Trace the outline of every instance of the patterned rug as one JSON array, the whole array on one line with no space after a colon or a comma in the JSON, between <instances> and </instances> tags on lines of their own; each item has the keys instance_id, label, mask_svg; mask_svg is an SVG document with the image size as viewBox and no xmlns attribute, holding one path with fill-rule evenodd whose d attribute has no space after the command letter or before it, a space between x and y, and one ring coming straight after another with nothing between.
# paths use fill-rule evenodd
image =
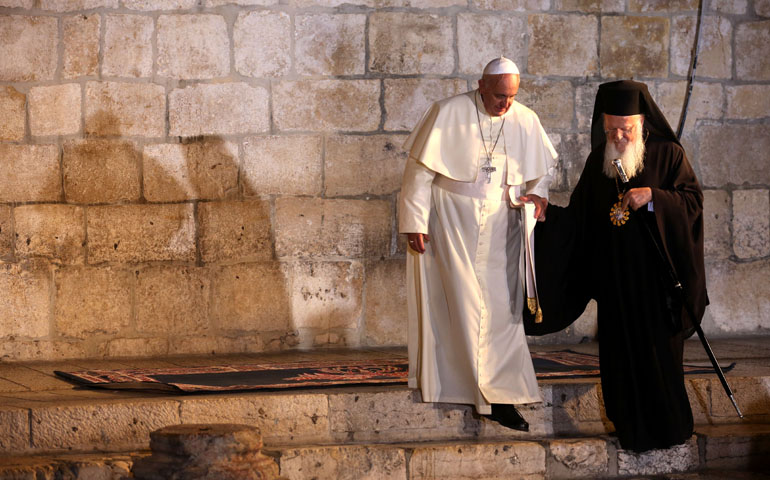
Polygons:
<instances>
[{"instance_id":1,"label":"patterned rug","mask_svg":"<svg viewBox=\"0 0 770 480\"><path fill-rule=\"evenodd\" d=\"M158 390L190 393L334 386L364 384L406 384L408 376L408 362L406 358L401 358L366 361L351 360L345 361L309 361L285 363L228 365L196 367L151 368L135 369L67 371L55 371L55 375L79 385L98 388ZM553 379L599 377L599 356L566 350L549 352L531 352L537 378L541 380ZM685 365L685 373L714 373L710 366ZM724 368L725 372L733 368L734 363Z\"/></svg>"}]
</instances>

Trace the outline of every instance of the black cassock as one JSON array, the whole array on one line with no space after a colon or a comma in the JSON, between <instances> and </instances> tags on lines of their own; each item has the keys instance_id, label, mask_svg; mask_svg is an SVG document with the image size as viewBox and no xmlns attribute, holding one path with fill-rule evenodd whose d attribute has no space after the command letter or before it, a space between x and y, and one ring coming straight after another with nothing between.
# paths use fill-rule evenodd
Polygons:
<instances>
[{"instance_id":1,"label":"black cassock","mask_svg":"<svg viewBox=\"0 0 770 480\"><path fill-rule=\"evenodd\" d=\"M536 324L525 314L527 335L542 335L563 329L579 317L590 299L596 299L598 310L598 333L602 392L608 418L612 421L622 447L634 451L664 448L685 442L693 433L693 417L684 384L682 361L684 339L692 333L692 322L700 322L707 303L703 257L702 191L682 148L676 143L651 135L647 138L644 170L629 181L628 188L652 187L654 213L644 207L632 212L624 225L616 226L610 220L610 209L617 201L622 185L602 173L604 143L592 152L566 209L549 204L546 222L538 224L535 231L535 249L538 291L543 311L543 323ZM651 238L651 231L684 287L684 300L690 308L667 308L666 294L669 283L666 268Z\"/></svg>"}]
</instances>

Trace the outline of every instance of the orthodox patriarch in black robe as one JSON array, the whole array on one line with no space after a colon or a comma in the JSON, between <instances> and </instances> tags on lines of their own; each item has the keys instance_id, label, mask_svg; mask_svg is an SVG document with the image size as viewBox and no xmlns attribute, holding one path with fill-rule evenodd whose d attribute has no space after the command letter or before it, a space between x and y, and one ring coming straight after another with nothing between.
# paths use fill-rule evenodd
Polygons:
<instances>
[{"instance_id":1,"label":"orthodox patriarch in black robe","mask_svg":"<svg viewBox=\"0 0 770 480\"><path fill-rule=\"evenodd\" d=\"M683 149L643 83L620 81L601 85L597 94L592 124L592 151L566 208L549 205L545 222L538 224L535 231L535 250L539 298L543 312L543 323L536 323L524 313L526 330L528 335L542 335L563 329L579 317L590 299L596 299L598 310L598 332L602 393L607 415L614 425L622 448L639 452L684 443L693 433L693 418L683 378L683 340L693 333L693 322L700 322L708 301L705 285L703 245L702 191ZM627 188L651 187L652 204L630 212L626 223L611 220L610 211L624 189L621 179L603 173L604 151L607 142L602 113L624 116L644 113L644 136L646 147L643 170L628 181ZM683 295L672 294L670 269L682 284Z\"/></svg>"}]
</instances>

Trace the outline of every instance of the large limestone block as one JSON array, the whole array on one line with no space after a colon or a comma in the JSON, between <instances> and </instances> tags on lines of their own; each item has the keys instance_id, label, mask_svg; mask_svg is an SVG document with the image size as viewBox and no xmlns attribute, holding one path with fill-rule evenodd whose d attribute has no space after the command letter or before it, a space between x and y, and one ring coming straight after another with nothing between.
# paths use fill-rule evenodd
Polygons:
<instances>
[{"instance_id":1,"label":"large limestone block","mask_svg":"<svg viewBox=\"0 0 770 480\"><path fill-rule=\"evenodd\" d=\"M770 453L770 434L766 425L760 424L756 425L738 425L715 434L705 435L705 467L711 469L731 469L742 470L747 468L755 471L768 466Z\"/></svg>"},{"instance_id":2,"label":"large limestone block","mask_svg":"<svg viewBox=\"0 0 770 480\"><path fill-rule=\"evenodd\" d=\"M99 136L130 136L161 137L165 135L166 100L164 86L144 83L94 82L87 82L86 86L85 115L85 129L87 134Z\"/></svg>"},{"instance_id":3,"label":"large limestone block","mask_svg":"<svg viewBox=\"0 0 770 480\"><path fill-rule=\"evenodd\" d=\"M439 8L460 5L464 6L467 3L463 0L291 0L291 3L299 7L313 7L317 6L332 7L337 7L347 5L352 5L376 8L401 7L424 8ZM243 1L259 1L257 0L240 0ZM212 1L225 1L223 0L209 0Z\"/></svg>"},{"instance_id":4,"label":"large limestone block","mask_svg":"<svg viewBox=\"0 0 770 480\"><path fill-rule=\"evenodd\" d=\"M329 407L325 393L306 393L290 392L242 396L223 395L184 399L180 401L180 418L183 423L236 423L259 427L265 445L304 445L330 442L329 427Z\"/></svg>"},{"instance_id":5,"label":"large limestone block","mask_svg":"<svg viewBox=\"0 0 770 480\"><path fill-rule=\"evenodd\" d=\"M754 0L754 10L757 15L764 17L770 17L770 0Z\"/></svg>"},{"instance_id":6,"label":"large limestone block","mask_svg":"<svg viewBox=\"0 0 770 480\"><path fill-rule=\"evenodd\" d=\"M56 18L45 16L18 16L6 15L0 17L0 49L3 53L3 58L0 62L0 81L9 82L24 82L53 80L57 65L58 28Z\"/></svg>"},{"instance_id":7,"label":"large limestone block","mask_svg":"<svg viewBox=\"0 0 770 480\"><path fill-rule=\"evenodd\" d=\"M400 147L407 137L394 135L358 136L347 135L330 137L327 141L325 160L325 192L327 197L370 194L375 195L386 195L394 193L400 189L407 153Z\"/></svg>"},{"instance_id":8,"label":"large limestone block","mask_svg":"<svg viewBox=\"0 0 770 480\"><path fill-rule=\"evenodd\" d=\"M454 37L451 17L437 15L394 12L376 12L369 17L369 47L370 53L369 70L375 73L409 75L407 74L450 74L456 69L452 47Z\"/></svg>"},{"instance_id":9,"label":"large limestone block","mask_svg":"<svg viewBox=\"0 0 770 480\"><path fill-rule=\"evenodd\" d=\"M191 15L161 15L157 21L157 72L159 76L181 79L208 79L226 76L230 73L230 43L225 19L221 15L209 14L193 14Z\"/></svg>"},{"instance_id":10,"label":"large limestone block","mask_svg":"<svg viewBox=\"0 0 770 480\"><path fill-rule=\"evenodd\" d=\"M0 343L0 357L12 361L39 361L42 359L54 361L58 361L68 359L78 359L87 358L92 352L87 352L82 343L76 340L41 340L37 339L31 340L26 340L16 337L13 342L6 342Z\"/></svg>"},{"instance_id":11,"label":"large limestone block","mask_svg":"<svg viewBox=\"0 0 770 480\"><path fill-rule=\"evenodd\" d=\"M567 434L600 434L605 432L609 426L601 394L601 389L599 383L582 383L578 384L550 384L552 397L550 401L552 405L552 425L554 433Z\"/></svg>"},{"instance_id":12,"label":"large limestone block","mask_svg":"<svg viewBox=\"0 0 770 480\"><path fill-rule=\"evenodd\" d=\"M481 430L480 419L474 418L472 406L421 402L419 392L398 387L390 389L369 392L365 395L345 393L328 395L329 419L331 431L336 441L379 442L416 441L428 441L473 436L478 436Z\"/></svg>"},{"instance_id":13,"label":"large limestone block","mask_svg":"<svg viewBox=\"0 0 770 480\"><path fill-rule=\"evenodd\" d=\"M0 144L0 176L3 180L0 184L0 201L7 202L34 202L59 201L62 195L61 172L59 161L59 148L54 145L22 145Z\"/></svg>"},{"instance_id":14,"label":"large limestone block","mask_svg":"<svg viewBox=\"0 0 770 480\"><path fill-rule=\"evenodd\" d=\"M169 339L169 354L175 355L179 354L192 355L208 354L213 355L217 354L240 353L257 353L265 351L264 343L260 335L229 334L227 337L220 334L207 336L198 334L193 335L175 335Z\"/></svg>"},{"instance_id":15,"label":"large limestone block","mask_svg":"<svg viewBox=\"0 0 770 480\"><path fill-rule=\"evenodd\" d=\"M192 204L167 204L165 205L134 205L90 207L87 213L88 249L88 263L115 262L182 261L193 261L195 257L195 224Z\"/></svg>"},{"instance_id":16,"label":"large limestone block","mask_svg":"<svg viewBox=\"0 0 770 480\"><path fill-rule=\"evenodd\" d=\"M749 22L738 25L735 35L735 68L738 80L770 80L770 61L767 55L757 54L757 52L764 52L766 47L770 30L770 21L760 21L756 22Z\"/></svg>"},{"instance_id":17,"label":"large limestone block","mask_svg":"<svg viewBox=\"0 0 770 480\"><path fill-rule=\"evenodd\" d=\"M747 13L748 5L748 0L712 0L710 7L716 12L739 15ZM754 4L759 5L763 0L758 0Z\"/></svg>"},{"instance_id":18,"label":"large limestone block","mask_svg":"<svg viewBox=\"0 0 770 480\"><path fill-rule=\"evenodd\" d=\"M0 89L0 116L3 120L0 124L0 141L18 141L23 139L25 134L25 123L26 113L25 109L26 97L23 93L18 92L13 86L6 86Z\"/></svg>"},{"instance_id":19,"label":"large limestone block","mask_svg":"<svg viewBox=\"0 0 770 480\"><path fill-rule=\"evenodd\" d=\"M35 0L0 0L0 6L4 7L13 8L18 8L31 9L33 5Z\"/></svg>"},{"instance_id":20,"label":"large limestone block","mask_svg":"<svg viewBox=\"0 0 770 480\"><path fill-rule=\"evenodd\" d=\"M63 150L64 189L67 201L77 203L105 203L135 201L140 198L140 162L139 153L134 143L121 140L110 140L88 139L86 140L75 140L65 143Z\"/></svg>"},{"instance_id":21,"label":"large limestone block","mask_svg":"<svg viewBox=\"0 0 770 480\"><path fill-rule=\"evenodd\" d=\"M595 82L588 81L577 85L575 91L575 115L577 119L577 127L583 131L588 132L590 129L593 113L596 95L599 85L603 82Z\"/></svg>"},{"instance_id":22,"label":"large limestone block","mask_svg":"<svg viewBox=\"0 0 770 480\"><path fill-rule=\"evenodd\" d=\"M508 442L506 443L487 443L458 446L451 445L418 447L414 450L409 464L410 478L414 480L464 480L468 479L489 480L504 478L513 478L525 480L538 480L546 478L546 455L544 447L534 442Z\"/></svg>"},{"instance_id":23,"label":"large limestone block","mask_svg":"<svg viewBox=\"0 0 770 480\"><path fill-rule=\"evenodd\" d=\"M361 75L365 73L365 40L366 16L362 14L318 14L314 15L298 15L295 19L296 70L299 75Z\"/></svg>"},{"instance_id":24,"label":"large limestone block","mask_svg":"<svg viewBox=\"0 0 770 480\"><path fill-rule=\"evenodd\" d=\"M85 15L75 15L62 18L63 32L62 42L64 46L62 72L64 78L72 78L96 75L98 71L99 35L101 16L97 14L89 14Z\"/></svg>"},{"instance_id":25,"label":"large limestone block","mask_svg":"<svg viewBox=\"0 0 770 480\"><path fill-rule=\"evenodd\" d=\"M390 260L373 261L366 263L365 305L365 336L367 345L407 345L407 309L405 260L401 259Z\"/></svg>"},{"instance_id":26,"label":"large limestone block","mask_svg":"<svg viewBox=\"0 0 770 480\"><path fill-rule=\"evenodd\" d=\"M3 406L0 410L0 456L4 453L17 453L29 450L30 440L30 434L29 411L26 409Z\"/></svg>"},{"instance_id":27,"label":"large limestone block","mask_svg":"<svg viewBox=\"0 0 770 480\"><path fill-rule=\"evenodd\" d=\"M747 263L735 263L728 261L715 262L707 264L707 286L711 302L708 308L716 326L720 331L727 334L741 332L748 332L770 327L770 284L767 280L770 264L767 260Z\"/></svg>"},{"instance_id":28,"label":"large limestone block","mask_svg":"<svg viewBox=\"0 0 770 480\"><path fill-rule=\"evenodd\" d=\"M73 83L69 84L35 87L31 88L28 96L30 133L34 136L67 135L79 133L81 125L81 85Z\"/></svg>"},{"instance_id":29,"label":"large limestone block","mask_svg":"<svg viewBox=\"0 0 770 480\"><path fill-rule=\"evenodd\" d=\"M39 451L97 451L101 450L114 451L124 451L149 448L149 433L165 426L179 423L179 402L172 400L122 400L113 402L98 404L87 403L36 408L31 411L31 423L32 449Z\"/></svg>"},{"instance_id":30,"label":"large limestone block","mask_svg":"<svg viewBox=\"0 0 770 480\"><path fill-rule=\"evenodd\" d=\"M766 189L754 189L752 190L737 190L733 192L733 250L738 258L758 258L770 255L770 191Z\"/></svg>"},{"instance_id":31,"label":"large limestone block","mask_svg":"<svg viewBox=\"0 0 770 480\"><path fill-rule=\"evenodd\" d=\"M0 266L0 333L4 337L18 337L35 339L48 336L50 332L51 292L51 274L47 266L43 262L37 263L4 265Z\"/></svg>"},{"instance_id":32,"label":"large limestone block","mask_svg":"<svg viewBox=\"0 0 770 480\"><path fill-rule=\"evenodd\" d=\"M249 264L235 264L212 270L211 322L222 332L277 332L284 335L289 328L290 308L290 290L285 267L277 262L264 262Z\"/></svg>"},{"instance_id":33,"label":"large limestone block","mask_svg":"<svg viewBox=\"0 0 770 480\"><path fill-rule=\"evenodd\" d=\"M244 156L241 177L244 195L248 196L261 195L308 195L315 196L321 194L323 177L323 139L319 136L291 135L293 136L266 136L245 138L243 145Z\"/></svg>"},{"instance_id":34,"label":"large limestone block","mask_svg":"<svg viewBox=\"0 0 770 480\"><path fill-rule=\"evenodd\" d=\"M682 445L675 446L668 449L652 450L642 453L635 453L631 451L618 450L618 474L623 475L658 475L676 472L691 471L699 467L699 456L697 439L693 437Z\"/></svg>"},{"instance_id":35,"label":"large limestone block","mask_svg":"<svg viewBox=\"0 0 770 480\"><path fill-rule=\"evenodd\" d=\"M626 16L606 16L601 19L601 35L602 39L600 47L601 76L606 77L628 78L633 77L664 77L668 76L669 60L669 42L670 20L664 17Z\"/></svg>"},{"instance_id":36,"label":"large limestone block","mask_svg":"<svg viewBox=\"0 0 770 480\"><path fill-rule=\"evenodd\" d=\"M196 0L122 0L123 7L133 10L145 11L164 10L185 10L193 8L200 3ZM231 4L235 2L227 2Z\"/></svg>"},{"instance_id":37,"label":"large limestone block","mask_svg":"<svg viewBox=\"0 0 770 480\"><path fill-rule=\"evenodd\" d=\"M750 418L767 419L770 412L770 376L758 376L754 377L730 377L729 384L742 413ZM725 393L718 379L713 376L710 380L711 404L711 413L716 422L725 423L734 423L739 421L733 405L729 398Z\"/></svg>"},{"instance_id":38,"label":"large limestone block","mask_svg":"<svg viewBox=\"0 0 770 480\"><path fill-rule=\"evenodd\" d=\"M390 202L383 200L336 200L297 198L278 198L276 202L275 232L276 236L276 253L278 257L307 257L336 256L351 258L370 257L388 255L391 237L392 215Z\"/></svg>"},{"instance_id":39,"label":"large limestone block","mask_svg":"<svg viewBox=\"0 0 770 480\"><path fill-rule=\"evenodd\" d=\"M169 132L170 136L224 135L266 132L269 128L269 94L264 87L253 87L245 83L224 83L222 84L201 84L174 90L169 93Z\"/></svg>"},{"instance_id":40,"label":"large limestone block","mask_svg":"<svg viewBox=\"0 0 770 480\"><path fill-rule=\"evenodd\" d=\"M104 50L102 68L102 75L110 77L148 77L152 75L153 61L153 54L152 39L154 31L154 19L147 15L105 15Z\"/></svg>"},{"instance_id":41,"label":"large limestone block","mask_svg":"<svg viewBox=\"0 0 770 480\"><path fill-rule=\"evenodd\" d=\"M269 202L260 200L242 202L238 201L214 202L199 203L198 208L199 230L199 244L201 260L205 262L238 261L243 262L248 261L269 260L273 258L271 230L270 207Z\"/></svg>"},{"instance_id":42,"label":"large limestone block","mask_svg":"<svg viewBox=\"0 0 770 480\"><path fill-rule=\"evenodd\" d=\"M667 12L687 10L692 11L697 10L698 6L698 0L629 0L629 11L636 12Z\"/></svg>"},{"instance_id":43,"label":"large limestone block","mask_svg":"<svg viewBox=\"0 0 770 480\"><path fill-rule=\"evenodd\" d=\"M461 73L480 77L484 67L489 61L502 55L514 61L523 73L525 70L527 49L526 45L527 25L523 17L497 15L459 14L457 20L458 53L459 69ZM505 36L499 33L505 31Z\"/></svg>"},{"instance_id":44,"label":"large limestone block","mask_svg":"<svg viewBox=\"0 0 770 480\"><path fill-rule=\"evenodd\" d=\"M14 244L13 219L11 206L7 205L0 205L0 263L12 261L14 256L13 248Z\"/></svg>"},{"instance_id":45,"label":"large limestone block","mask_svg":"<svg viewBox=\"0 0 770 480\"><path fill-rule=\"evenodd\" d=\"M725 95L723 85L716 83L693 82L691 96L689 101L685 126L683 130L684 135L697 133L696 122L703 119L721 119L723 115L723 108ZM687 86L685 81L667 82L658 85L654 98L671 126L676 131L679 124ZM692 161L694 151L688 148L686 144L683 144L688 154L688 159Z\"/></svg>"},{"instance_id":46,"label":"large limestone block","mask_svg":"<svg viewBox=\"0 0 770 480\"><path fill-rule=\"evenodd\" d=\"M318 80L316 81L284 81L273 86L273 113L275 126L280 130L287 131L297 130L314 131L341 130L348 131L373 131L379 127L381 114L379 101L380 93L380 80Z\"/></svg>"},{"instance_id":47,"label":"large limestone block","mask_svg":"<svg viewBox=\"0 0 770 480\"><path fill-rule=\"evenodd\" d=\"M554 7L556 10L567 11L574 11L586 13L620 13L625 11L625 0L554 0Z\"/></svg>"},{"instance_id":48,"label":"large limestone block","mask_svg":"<svg viewBox=\"0 0 770 480\"><path fill-rule=\"evenodd\" d=\"M595 17L580 15L562 15L538 14L529 16L529 46L527 72L536 75L578 76L582 77L595 75L599 68L597 53L597 47L599 36L598 23Z\"/></svg>"},{"instance_id":49,"label":"large limestone block","mask_svg":"<svg viewBox=\"0 0 770 480\"><path fill-rule=\"evenodd\" d=\"M727 104L727 109L724 115L728 118L743 119L751 119L764 118L770 116L770 85L737 85L737 86L726 86Z\"/></svg>"},{"instance_id":50,"label":"large limestone block","mask_svg":"<svg viewBox=\"0 0 770 480\"><path fill-rule=\"evenodd\" d=\"M292 327L297 328L306 328L326 330L338 328L355 329L360 324L363 308L363 300L362 296L364 276L364 268L360 262L315 262L299 261L289 266L292 289L291 294Z\"/></svg>"},{"instance_id":51,"label":"large limestone block","mask_svg":"<svg viewBox=\"0 0 770 480\"><path fill-rule=\"evenodd\" d=\"M55 274L55 301L54 322L57 335L83 339L98 334L115 335L127 327L131 320L131 287L132 281L130 272L110 267L99 268L78 266L61 268Z\"/></svg>"},{"instance_id":52,"label":"large limestone block","mask_svg":"<svg viewBox=\"0 0 770 480\"><path fill-rule=\"evenodd\" d=\"M97 347L95 352L96 356L101 357L113 358L118 357L159 357L168 355L168 338L152 338L142 337L140 338L117 338L104 342L100 342Z\"/></svg>"},{"instance_id":53,"label":"large limestone block","mask_svg":"<svg viewBox=\"0 0 770 480\"><path fill-rule=\"evenodd\" d=\"M519 12L532 11L546 11L550 8L550 4L549 0L472 0L471 3L476 8L487 10L507 10Z\"/></svg>"},{"instance_id":54,"label":"large limestone block","mask_svg":"<svg viewBox=\"0 0 770 480\"><path fill-rule=\"evenodd\" d=\"M542 125L546 129L571 129L574 112L574 91L569 81L550 81L539 79L521 82L516 100L534 111L538 116Z\"/></svg>"},{"instance_id":55,"label":"large limestone block","mask_svg":"<svg viewBox=\"0 0 770 480\"><path fill-rule=\"evenodd\" d=\"M151 202L171 202L189 200L214 200L232 197L238 194L238 171L239 157L237 144L216 139L186 144L157 144L145 146L142 153L144 192L145 199Z\"/></svg>"},{"instance_id":56,"label":"large limestone block","mask_svg":"<svg viewBox=\"0 0 770 480\"><path fill-rule=\"evenodd\" d=\"M576 185L585 165L585 162L591 150L591 145L590 134L570 134L566 135L562 135L560 143L554 145L559 156L555 169L555 176L551 188L557 190L571 191Z\"/></svg>"},{"instance_id":57,"label":"large limestone block","mask_svg":"<svg viewBox=\"0 0 770 480\"><path fill-rule=\"evenodd\" d=\"M235 68L242 75L252 77L275 77L289 74L291 67L291 17L284 12L258 11L240 12L235 23L233 33Z\"/></svg>"},{"instance_id":58,"label":"large limestone block","mask_svg":"<svg viewBox=\"0 0 770 480\"><path fill-rule=\"evenodd\" d=\"M384 446L338 446L292 449L283 450L279 459L281 476L291 480L298 480L311 478L345 480L377 480L386 478L390 480L407 480L407 466L406 453L401 447Z\"/></svg>"},{"instance_id":59,"label":"large limestone block","mask_svg":"<svg viewBox=\"0 0 770 480\"><path fill-rule=\"evenodd\" d=\"M704 219L704 250L707 258L714 258L725 259L731 255L731 210L729 193L723 190L705 190L703 211Z\"/></svg>"},{"instance_id":60,"label":"large limestone block","mask_svg":"<svg viewBox=\"0 0 770 480\"><path fill-rule=\"evenodd\" d=\"M274 5L279 3L279 0L204 0L204 6L209 7L217 7L225 5L253 6L255 5L264 6ZM195 1L198 3L198 0ZM315 1L313 4L315 5Z\"/></svg>"},{"instance_id":61,"label":"large limestone block","mask_svg":"<svg viewBox=\"0 0 770 480\"><path fill-rule=\"evenodd\" d=\"M396 78L384 80L385 98L384 104L386 113L385 130L392 131L411 131L416 125L424 113L433 102L465 92L469 90L467 82L461 79ZM475 82L472 88L476 88Z\"/></svg>"},{"instance_id":62,"label":"large limestone block","mask_svg":"<svg viewBox=\"0 0 770 480\"><path fill-rule=\"evenodd\" d=\"M41 257L49 259L55 263L72 264L83 264L85 256L85 219L83 207L67 205L38 204L15 207L14 212L16 239L15 249L17 257Z\"/></svg>"},{"instance_id":63,"label":"large limestone block","mask_svg":"<svg viewBox=\"0 0 770 480\"><path fill-rule=\"evenodd\" d=\"M58 12L67 12L83 10L89 10L99 8L118 8L118 0L40 0L40 8L44 10L50 10Z\"/></svg>"},{"instance_id":64,"label":"large limestone block","mask_svg":"<svg viewBox=\"0 0 770 480\"><path fill-rule=\"evenodd\" d=\"M755 124L743 125L702 125L699 130L699 145L697 163L700 167L701 177L704 187L720 187L730 184L770 184L770 171L767 167L767 158L765 154L770 148L770 125Z\"/></svg>"},{"instance_id":65,"label":"large limestone block","mask_svg":"<svg viewBox=\"0 0 770 480\"><path fill-rule=\"evenodd\" d=\"M601 439L583 439L579 440L552 440L549 445L551 456L556 463L551 467L550 474L554 475L557 471L568 478L595 478L607 476L609 472L609 456L606 442Z\"/></svg>"},{"instance_id":66,"label":"large limestone block","mask_svg":"<svg viewBox=\"0 0 770 480\"><path fill-rule=\"evenodd\" d=\"M167 335L175 337L179 335L199 335L210 330L208 318L211 290L210 272L207 268L180 266L152 266L135 270L136 285L135 290L135 304L136 330L141 334Z\"/></svg>"},{"instance_id":67,"label":"large limestone block","mask_svg":"<svg viewBox=\"0 0 770 480\"><path fill-rule=\"evenodd\" d=\"M698 77L721 78L730 78L732 74L732 46L733 28L729 19L721 16L707 15L702 18L698 56L697 73ZM671 66L672 73L682 76L687 76L690 66L696 26L696 16L675 16L672 23Z\"/></svg>"}]
</instances>

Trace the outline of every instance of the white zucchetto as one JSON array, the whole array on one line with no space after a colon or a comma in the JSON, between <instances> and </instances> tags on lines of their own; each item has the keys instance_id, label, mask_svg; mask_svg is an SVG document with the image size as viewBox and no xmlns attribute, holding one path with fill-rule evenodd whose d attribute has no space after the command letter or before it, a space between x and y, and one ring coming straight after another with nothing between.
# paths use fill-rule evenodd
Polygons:
<instances>
[{"instance_id":1,"label":"white zucchetto","mask_svg":"<svg viewBox=\"0 0 770 480\"><path fill-rule=\"evenodd\" d=\"M489 62L483 70L483 75L510 74L514 74L519 75L520 73L518 68L515 63L511 60L502 56Z\"/></svg>"}]
</instances>

